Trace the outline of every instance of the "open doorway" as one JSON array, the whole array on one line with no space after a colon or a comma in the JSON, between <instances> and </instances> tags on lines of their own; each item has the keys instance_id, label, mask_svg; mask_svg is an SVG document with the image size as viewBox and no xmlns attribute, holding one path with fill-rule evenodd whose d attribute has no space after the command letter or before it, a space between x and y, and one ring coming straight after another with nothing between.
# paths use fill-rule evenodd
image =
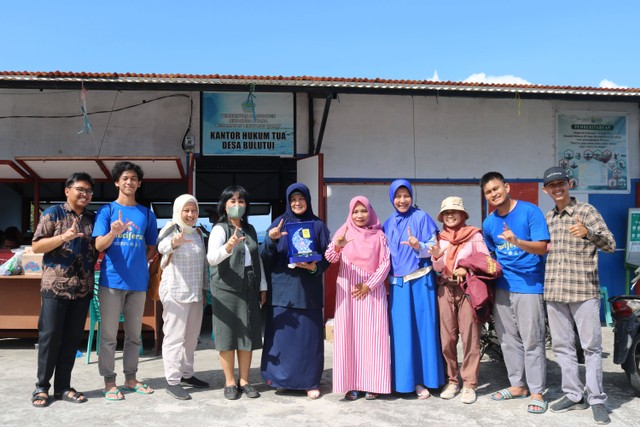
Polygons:
<instances>
[{"instance_id":1,"label":"open doorway","mask_svg":"<svg viewBox=\"0 0 640 427\"><path fill-rule=\"evenodd\" d=\"M217 209L218 199L224 188L233 185L240 185L249 192L251 205L249 222L254 226L260 238L274 218L283 213L285 209L285 193L287 186L295 182L297 175L296 160L289 158L267 157L203 157L196 160L195 180L196 184L196 197L200 203L204 205L207 212ZM208 214L201 211L200 217L204 219Z\"/></svg>"}]
</instances>

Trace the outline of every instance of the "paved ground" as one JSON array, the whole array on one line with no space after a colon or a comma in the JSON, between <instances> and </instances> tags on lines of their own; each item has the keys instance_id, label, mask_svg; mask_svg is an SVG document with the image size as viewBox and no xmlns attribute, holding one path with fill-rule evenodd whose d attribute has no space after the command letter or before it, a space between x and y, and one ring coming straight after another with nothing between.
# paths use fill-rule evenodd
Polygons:
<instances>
[{"instance_id":1,"label":"paved ground","mask_svg":"<svg viewBox=\"0 0 640 427\"><path fill-rule=\"evenodd\" d=\"M197 376L211 383L211 389L193 391L191 401L177 401L166 393L161 358L148 353L140 359L139 377L157 390L154 395L146 396L128 393L124 401L116 402L105 401L101 393L102 380L98 373L95 353L89 365L82 359L77 360L72 385L87 395L90 401L81 405L55 401L49 408L33 408L28 400L35 384L36 364L35 339L0 339L0 425L109 425L124 426L171 425L278 426L301 425L342 426L400 425L461 426L498 426L531 425L560 426L593 425L591 409L560 414L531 415L526 412L526 400L495 402L488 397L490 392L507 386L504 365L486 356L481 363L478 401L472 405L463 405L458 398L448 401L433 397L426 401L419 401L412 396L395 394L372 401L359 400L354 402L343 401L342 396L331 393L332 343L326 343L325 369L321 389L323 396L315 401L308 400L304 394L293 392L280 395L261 381L258 368L260 352L254 354L251 376L262 396L258 399L242 398L236 401L227 401L222 396L223 378L216 351L212 349L209 330L204 326L196 356ZM640 426L640 399L632 395L624 371L612 362L612 329L604 327L605 388L609 396L608 405L613 425ZM548 350L548 401L561 398L559 369ZM121 353L118 353L117 366L121 370Z\"/></svg>"}]
</instances>

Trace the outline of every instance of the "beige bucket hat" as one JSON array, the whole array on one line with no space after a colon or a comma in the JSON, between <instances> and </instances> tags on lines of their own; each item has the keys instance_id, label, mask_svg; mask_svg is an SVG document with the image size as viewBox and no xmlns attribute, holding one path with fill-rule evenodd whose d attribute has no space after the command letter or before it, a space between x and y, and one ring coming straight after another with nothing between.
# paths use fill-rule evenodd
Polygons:
<instances>
[{"instance_id":1,"label":"beige bucket hat","mask_svg":"<svg viewBox=\"0 0 640 427\"><path fill-rule=\"evenodd\" d=\"M443 217L443 212L450 210L454 210L463 212L465 214L465 218L468 219L469 215L466 211L464 207L463 198L455 196L451 196L444 199L441 204L441 208L437 218L438 221L443 222L442 215Z\"/></svg>"}]
</instances>

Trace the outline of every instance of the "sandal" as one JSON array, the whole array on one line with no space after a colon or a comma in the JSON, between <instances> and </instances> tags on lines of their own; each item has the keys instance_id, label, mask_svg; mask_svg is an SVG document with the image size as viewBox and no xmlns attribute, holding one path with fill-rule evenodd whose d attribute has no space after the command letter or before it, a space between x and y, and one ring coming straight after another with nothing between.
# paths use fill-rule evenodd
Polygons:
<instances>
[{"instance_id":1,"label":"sandal","mask_svg":"<svg viewBox=\"0 0 640 427\"><path fill-rule=\"evenodd\" d=\"M424 400L428 399L432 396L431 395L428 389L425 387L421 385L416 385L415 390L418 399L420 400Z\"/></svg>"},{"instance_id":2,"label":"sandal","mask_svg":"<svg viewBox=\"0 0 640 427\"><path fill-rule=\"evenodd\" d=\"M86 397L80 392L77 392L73 387L61 393L55 393L54 396L56 400L61 400L73 403L84 403L88 401Z\"/></svg>"},{"instance_id":3,"label":"sandal","mask_svg":"<svg viewBox=\"0 0 640 427\"><path fill-rule=\"evenodd\" d=\"M534 399L532 399L529 403L527 407L527 411L530 413L535 414L542 414L546 412L548 407L548 403L549 402L540 400Z\"/></svg>"},{"instance_id":4,"label":"sandal","mask_svg":"<svg viewBox=\"0 0 640 427\"><path fill-rule=\"evenodd\" d=\"M349 401L353 401L357 400L360 396L360 393L357 391L350 391L345 394L344 399Z\"/></svg>"},{"instance_id":5,"label":"sandal","mask_svg":"<svg viewBox=\"0 0 640 427\"><path fill-rule=\"evenodd\" d=\"M319 389L315 388L317 389L311 389L306 391L307 397L312 400L318 399L320 397L320 393Z\"/></svg>"},{"instance_id":6,"label":"sandal","mask_svg":"<svg viewBox=\"0 0 640 427\"><path fill-rule=\"evenodd\" d=\"M154 390L150 388L147 384L143 383L138 383L133 387L122 386L122 390L132 392L139 393L137 394L149 395L154 393Z\"/></svg>"},{"instance_id":7,"label":"sandal","mask_svg":"<svg viewBox=\"0 0 640 427\"><path fill-rule=\"evenodd\" d=\"M108 390L103 390L103 396L104 396L106 400L114 401L118 401L126 399L125 398L120 389L116 387L114 387Z\"/></svg>"},{"instance_id":8,"label":"sandal","mask_svg":"<svg viewBox=\"0 0 640 427\"><path fill-rule=\"evenodd\" d=\"M379 394L378 393L374 393L368 392L365 395L365 399L368 400L374 400L378 398Z\"/></svg>"},{"instance_id":9,"label":"sandal","mask_svg":"<svg viewBox=\"0 0 640 427\"><path fill-rule=\"evenodd\" d=\"M49 396L47 392L43 390L35 390L32 394L31 400L32 406L40 408L43 408L49 406L50 402L49 400ZM40 402L44 402L45 403L40 403Z\"/></svg>"},{"instance_id":10,"label":"sandal","mask_svg":"<svg viewBox=\"0 0 640 427\"><path fill-rule=\"evenodd\" d=\"M495 401L502 401L514 399L523 399L528 397L530 392L526 391L525 392L525 393L521 395L513 395L508 388L506 388L497 391L491 394L491 399Z\"/></svg>"}]
</instances>

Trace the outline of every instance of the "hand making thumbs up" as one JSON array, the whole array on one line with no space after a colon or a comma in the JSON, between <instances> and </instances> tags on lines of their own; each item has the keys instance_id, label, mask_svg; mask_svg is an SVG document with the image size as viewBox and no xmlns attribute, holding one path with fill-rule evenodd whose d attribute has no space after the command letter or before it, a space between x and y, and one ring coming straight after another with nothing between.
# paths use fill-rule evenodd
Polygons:
<instances>
[{"instance_id":1,"label":"hand making thumbs up","mask_svg":"<svg viewBox=\"0 0 640 427\"><path fill-rule=\"evenodd\" d=\"M580 238L585 238L588 234L588 230L582 223L578 217L576 217L576 224L572 225L569 229L570 232L572 236Z\"/></svg>"}]
</instances>

